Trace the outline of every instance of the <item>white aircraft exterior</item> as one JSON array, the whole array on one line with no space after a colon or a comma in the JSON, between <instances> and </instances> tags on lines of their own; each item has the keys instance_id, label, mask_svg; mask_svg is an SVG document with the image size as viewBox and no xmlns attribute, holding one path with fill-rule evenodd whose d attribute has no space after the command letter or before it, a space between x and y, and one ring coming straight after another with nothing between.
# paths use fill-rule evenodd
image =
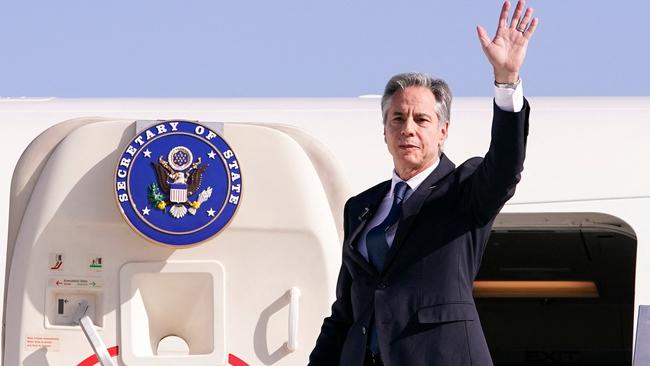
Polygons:
<instances>
[{"instance_id":1,"label":"white aircraft exterior","mask_svg":"<svg viewBox=\"0 0 650 366\"><path fill-rule=\"evenodd\" d=\"M383 140L378 97L305 99L0 99L1 156L0 241L8 243L7 274L5 281L3 355L4 365L98 364L81 328L56 311L59 299L90 299L94 326L116 365L304 365L333 299L339 265L343 202L349 197L391 176L392 163ZM525 169L516 193L498 216L474 293L495 363L537 363L630 364L639 306L650 304L650 172L646 167L650 157L650 97L538 98L530 98L531 114ZM134 121L174 119L224 123L224 137L240 157L244 189L241 208L223 233L196 248L176 250L153 245L132 232L117 208L111 180L126 144L138 133ZM443 151L458 165L471 156L483 156L489 146L492 105L491 98L455 98L451 111L450 136ZM88 270L83 264L95 255L107 261L103 270ZM50 262L61 252L67 259L66 267L53 269ZM168 289L150 274L169 273ZM207 285L215 296L206 300L192 296L203 293ZM127 263L156 264L124 269ZM174 291L188 290L186 297L173 296ZM157 343L166 337L171 347ZM61 288L56 282L77 284ZM78 284L94 282L93 289ZM168 336L185 338L180 343Z\"/></svg>"}]
</instances>

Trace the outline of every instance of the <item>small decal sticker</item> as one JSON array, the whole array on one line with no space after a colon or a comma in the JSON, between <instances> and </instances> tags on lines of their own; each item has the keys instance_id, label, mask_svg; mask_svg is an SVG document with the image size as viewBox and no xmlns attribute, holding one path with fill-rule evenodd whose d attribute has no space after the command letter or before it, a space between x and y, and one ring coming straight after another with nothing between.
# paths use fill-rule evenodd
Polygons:
<instances>
[{"instance_id":1,"label":"small decal sticker","mask_svg":"<svg viewBox=\"0 0 650 366\"><path fill-rule=\"evenodd\" d=\"M49 352L58 352L60 347L60 338L57 336L34 335L30 336L25 337L24 347L26 351L33 351L44 348Z\"/></svg>"},{"instance_id":2,"label":"small decal sticker","mask_svg":"<svg viewBox=\"0 0 650 366\"><path fill-rule=\"evenodd\" d=\"M64 258L62 253L52 253L50 256L49 266L50 270L55 271L62 271L64 262L63 258Z\"/></svg>"}]
</instances>

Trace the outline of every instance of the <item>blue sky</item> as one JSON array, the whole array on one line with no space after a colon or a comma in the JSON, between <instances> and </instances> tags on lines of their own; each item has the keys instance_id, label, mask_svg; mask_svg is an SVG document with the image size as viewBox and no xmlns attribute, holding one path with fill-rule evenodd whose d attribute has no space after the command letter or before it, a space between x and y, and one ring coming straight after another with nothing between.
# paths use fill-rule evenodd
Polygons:
<instances>
[{"instance_id":1,"label":"blue sky","mask_svg":"<svg viewBox=\"0 0 650 366\"><path fill-rule=\"evenodd\" d=\"M119 97L342 97L381 93L384 83L393 74L405 71L423 71L448 79L456 96L482 96L491 94L491 70L476 39L475 26L478 22L494 33L500 4L498 0L396 1L378 0L278 1L159 0L109 1L75 0L49 1L6 1L0 2L0 29L3 45L0 60L0 96ZM529 0L541 22L529 48L528 58L522 73L527 95L541 96L650 95L649 48L650 2L640 0L619 2L564 0Z\"/></svg>"}]
</instances>

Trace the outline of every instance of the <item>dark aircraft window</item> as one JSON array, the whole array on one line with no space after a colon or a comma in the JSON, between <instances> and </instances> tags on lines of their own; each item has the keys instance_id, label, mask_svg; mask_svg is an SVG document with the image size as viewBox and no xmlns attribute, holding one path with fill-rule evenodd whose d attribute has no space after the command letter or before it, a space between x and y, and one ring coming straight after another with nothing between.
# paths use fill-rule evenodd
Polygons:
<instances>
[{"instance_id":1,"label":"dark aircraft window","mask_svg":"<svg viewBox=\"0 0 650 366\"><path fill-rule=\"evenodd\" d=\"M604 229L566 228L555 230L501 230L497 228L492 232L475 285L474 293L480 317L495 365L631 365L632 351L634 303L634 280L636 256L636 239L624 233Z\"/></svg>"}]
</instances>

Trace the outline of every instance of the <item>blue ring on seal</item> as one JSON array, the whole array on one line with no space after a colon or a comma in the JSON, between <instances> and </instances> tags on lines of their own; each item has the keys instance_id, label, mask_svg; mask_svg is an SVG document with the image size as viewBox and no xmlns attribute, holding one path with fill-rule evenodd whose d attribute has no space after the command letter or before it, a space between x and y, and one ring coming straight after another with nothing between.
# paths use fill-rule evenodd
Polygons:
<instances>
[{"instance_id":1,"label":"blue ring on seal","mask_svg":"<svg viewBox=\"0 0 650 366\"><path fill-rule=\"evenodd\" d=\"M212 238L224 229L233 218L240 204L242 185L241 172L237 158L232 149L220 135L203 125L189 121L171 120L157 123L138 134L128 145L118 160L115 177L115 191L117 202L126 221L136 232L153 242L178 248L193 246Z\"/></svg>"}]
</instances>

